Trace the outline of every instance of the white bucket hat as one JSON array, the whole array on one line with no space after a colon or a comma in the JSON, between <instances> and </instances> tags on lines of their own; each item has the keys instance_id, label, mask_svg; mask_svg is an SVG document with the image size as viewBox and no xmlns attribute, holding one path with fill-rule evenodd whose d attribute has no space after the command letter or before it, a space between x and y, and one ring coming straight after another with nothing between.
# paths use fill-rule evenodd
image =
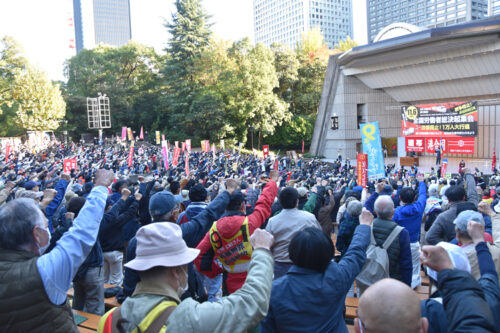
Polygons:
<instances>
[{"instance_id":1,"label":"white bucket hat","mask_svg":"<svg viewBox=\"0 0 500 333\"><path fill-rule=\"evenodd\" d=\"M198 255L201 250L188 248L182 237L182 230L178 224L167 222L160 222L150 224L140 228L137 232L136 236L137 242L136 257L124 266L137 271L144 271L156 266L171 267L181 266L192 262Z\"/></svg>"}]
</instances>

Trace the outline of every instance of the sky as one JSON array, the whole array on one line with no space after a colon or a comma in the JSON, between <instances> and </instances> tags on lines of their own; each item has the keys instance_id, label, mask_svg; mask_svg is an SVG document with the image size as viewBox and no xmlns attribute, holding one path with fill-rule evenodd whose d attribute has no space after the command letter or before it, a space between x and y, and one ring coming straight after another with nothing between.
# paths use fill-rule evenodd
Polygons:
<instances>
[{"instance_id":1,"label":"sky","mask_svg":"<svg viewBox=\"0 0 500 333\"><path fill-rule=\"evenodd\" d=\"M26 56L30 62L47 73L50 79L66 81L63 70L65 60L76 54L75 48L69 48L70 40L74 38L74 29L71 21L73 14L73 0L0 0L0 38L6 35L12 36L23 45ZM169 35L163 25L166 19L170 19L174 9L173 0L130 0L131 12L132 39L140 43L152 46L158 51L164 50ZM249 36L253 41L253 0L202 0L202 6L211 17L212 29L216 35L225 39L238 40ZM366 44L366 0L352 0L353 4L354 32L353 38L360 44Z\"/></svg>"}]
</instances>

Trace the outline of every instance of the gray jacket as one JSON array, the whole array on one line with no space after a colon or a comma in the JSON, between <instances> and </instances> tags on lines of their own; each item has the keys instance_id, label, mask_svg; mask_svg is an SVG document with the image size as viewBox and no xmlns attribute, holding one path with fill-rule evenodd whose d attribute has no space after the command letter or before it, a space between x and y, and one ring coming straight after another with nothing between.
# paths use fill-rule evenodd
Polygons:
<instances>
[{"instance_id":1,"label":"gray jacket","mask_svg":"<svg viewBox=\"0 0 500 333\"><path fill-rule=\"evenodd\" d=\"M438 216L427 233L425 239L426 244L435 245L441 241L449 242L451 240L455 237L455 228L453 222L457 215L457 203L453 203L447 210L438 215ZM467 197L468 201L473 203L477 206L479 201L479 197L477 192L474 178L472 174L465 174L465 181L467 185Z\"/></svg>"}]
</instances>

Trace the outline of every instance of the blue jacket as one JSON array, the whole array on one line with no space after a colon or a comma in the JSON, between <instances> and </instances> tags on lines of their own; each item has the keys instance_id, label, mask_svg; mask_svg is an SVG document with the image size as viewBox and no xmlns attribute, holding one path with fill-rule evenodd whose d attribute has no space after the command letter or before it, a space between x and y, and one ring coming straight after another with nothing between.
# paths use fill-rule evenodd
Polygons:
<instances>
[{"instance_id":1,"label":"blue jacket","mask_svg":"<svg viewBox=\"0 0 500 333\"><path fill-rule=\"evenodd\" d=\"M218 220L223 213L230 200L230 194L226 191L219 195L199 214L190 221L179 226L181 227L183 238L188 247L195 248L211 227L214 221ZM136 285L140 280L138 273L131 269L125 267L124 274L123 289L123 293L126 297L132 295ZM125 263L135 258L137 242L134 236L130 241L127 250Z\"/></svg>"},{"instance_id":2,"label":"blue jacket","mask_svg":"<svg viewBox=\"0 0 500 333\"><path fill-rule=\"evenodd\" d=\"M394 215L393 220L399 225L406 228L410 235L410 242L413 243L420 241L420 235L422 220L427 198L426 187L425 182L420 182L419 187L419 194L418 198L414 203L397 207Z\"/></svg>"},{"instance_id":3,"label":"blue jacket","mask_svg":"<svg viewBox=\"0 0 500 333\"><path fill-rule=\"evenodd\" d=\"M292 266L286 275L274 281L272 287L269 311L266 317L261 324L261 332L348 332L343 316L345 297L351 286L364 265L366 258L366 251L370 241L370 226L360 225L356 229L350 247L338 264L332 261L324 273L295 266Z\"/></svg>"},{"instance_id":4,"label":"blue jacket","mask_svg":"<svg viewBox=\"0 0 500 333\"><path fill-rule=\"evenodd\" d=\"M49 230L52 234L54 231L53 222L52 220L56 212L64 197L66 190L67 186L69 185L69 181L62 179L60 179L55 188L57 192L56 196L54 198L47 206L45 210L46 217L48 221L49 226Z\"/></svg>"},{"instance_id":5,"label":"blue jacket","mask_svg":"<svg viewBox=\"0 0 500 333\"><path fill-rule=\"evenodd\" d=\"M481 276L478 282L481 286L485 295L485 299L492 313L496 328L500 328L500 289L498 277L491 253L485 242L480 242L475 247L478 260L478 265L480 270Z\"/></svg>"},{"instance_id":6,"label":"blue jacket","mask_svg":"<svg viewBox=\"0 0 500 333\"><path fill-rule=\"evenodd\" d=\"M186 210L182 212L179 216L177 220L177 224L185 223L189 221L194 217L200 213L201 211L207 207L207 204L206 204L202 202L192 202L186 209Z\"/></svg>"}]
</instances>

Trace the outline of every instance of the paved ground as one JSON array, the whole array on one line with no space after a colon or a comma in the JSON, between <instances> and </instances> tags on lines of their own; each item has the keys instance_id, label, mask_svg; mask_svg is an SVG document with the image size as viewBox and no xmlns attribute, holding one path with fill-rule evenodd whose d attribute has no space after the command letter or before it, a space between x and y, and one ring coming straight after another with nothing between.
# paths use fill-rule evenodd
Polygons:
<instances>
[{"instance_id":1,"label":"paved ground","mask_svg":"<svg viewBox=\"0 0 500 333\"><path fill-rule=\"evenodd\" d=\"M476 159L470 158L472 159L464 159L467 167L472 168L478 168L484 174L491 174L492 159ZM435 157L419 157L419 170L424 172L429 171L431 167L435 167L435 163L436 161ZM442 158L448 160L447 172L454 173L458 173L459 165L462 158L447 157L445 156ZM385 163L388 164L396 163L397 166L399 166L399 158L394 158L388 157Z\"/></svg>"},{"instance_id":2,"label":"paved ground","mask_svg":"<svg viewBox=\"0 0 500 333\"><path fill-rule=\"evenodd\" d=\"M475 159L471 158L469 159L464 159L467 167L472 168L478 168L484 174L491 174L492 159ZM436 161L435 157L419 157L419 171L424 172L430 171L431 167L435 167L435 163ZM447 172L454 173L458 173L458 168L459 162L463 159L459 158L448 157L444 156L443 158L448 160ZM391 164L395 163L398 168L400 166L399 162L399 158L393 157L389 157L384 160L385 164ZM355 161L351 161L351 164L355 164ZM499 167L499 163L497 160L497 168ZM325 161L335 161L329 159Z\"/></svg>"}]
</instances>

